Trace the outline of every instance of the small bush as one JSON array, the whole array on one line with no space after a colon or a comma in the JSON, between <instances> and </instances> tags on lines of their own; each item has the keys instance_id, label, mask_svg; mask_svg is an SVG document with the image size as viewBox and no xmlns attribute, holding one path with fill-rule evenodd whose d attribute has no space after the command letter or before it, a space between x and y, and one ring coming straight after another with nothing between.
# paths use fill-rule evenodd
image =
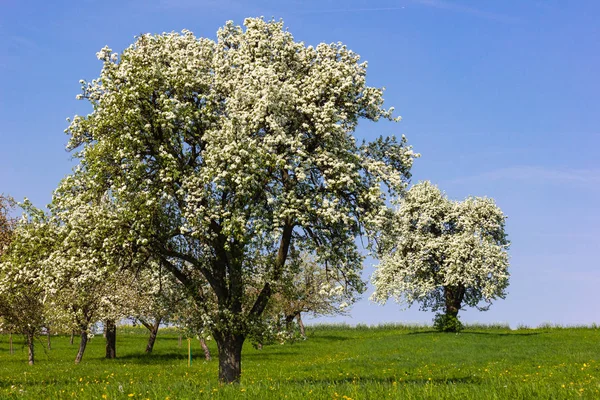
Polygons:
<instances>
[{"instance_id":1,"label":"small bush","mask_svg":"<svg viewBox=\"0 0 600 400\"><path fill-rule=\"evenodd\" d=\"M441 332L460 332L464 327L460 320L455 316L444 314L435 314L433 328Z\"/></svg>"}]
</instances>

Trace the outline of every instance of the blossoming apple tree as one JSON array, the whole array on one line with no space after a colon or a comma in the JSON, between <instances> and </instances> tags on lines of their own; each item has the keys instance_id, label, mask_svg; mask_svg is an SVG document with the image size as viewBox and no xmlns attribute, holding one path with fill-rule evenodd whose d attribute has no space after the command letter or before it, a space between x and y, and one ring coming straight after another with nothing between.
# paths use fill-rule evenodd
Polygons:
<instances>
[{"instance_id":1,"label":"blossoming apple tree","mask_svg":"<svg viewBox=\"0 0 600 400\"><path fill-rule=\"evenodd\" d=\"M80 160L80 172L88 177L87 192L106 193L115 207L119 227L127 226L127 234L108 240L104 250L110 252L128 246L159 261L190 292L219 348L219 379L225 382L239 382L241 371L241 349L245 340L260 329L263 311L290 264L290 246L299 241L314 259L350 281L358 280L363 261L355 241L358 235L374 233L385 214L387 193L398 194L404 190L415 155L405 139L383 138L359 145L353 134L359 120L394 120L391 109L383 109L382 89L366 86L366 63L359 63L359 56L340 43L309 46L295 40L280 22L245 19L245 29L230 22L218 31L217 40L195 37L191 32L143 35L119 55L104 47L97 55L104 64L98 79L83 83L80 98L88 100L93 108L88 116L75 116L66 132L70 135L69 146ZM246 291L250 282L260 282L258 291Z\"/></svg>"},{"instance_id":2,"label":"blossoming apple tree","mask_svg":"<svg viewBox=\"0 0 600 400\"><path fill-rule=\"evenodd\" d=\"M486 310L494 299L505 297L509 279L508 249L509 245L505 231L505 216L491 198L470 197L463 201L451 201L435 186L426 181L415 185L407 191L396 212L392 213L382 235L379 250L380 263L377 267L372 279L375 289L372 299L383 304L391 297L398 302L407 304L420 303L422 309L444 310L446 314L436 317L436 324L441 330L455 331L461 327L457 317L458 313L465 305Z\"/></svg>"},{"instance_id":3,"label":"blossoming apple tree","mask_svg":"<svg viewBox=\"0 0 600 400\"><path fill-rule=\"evenodd\" d=\"M45 262L49 251L53 246L54 239L46 223L47 216L40 210L33 207L29 202L25 201L22 206L25 212L22 218L15 223L11 223L8 239L0 254L0 315L3 324L10 332L19 332L23 334L27 342L29 364L33 365L35 361L34 344L34 339L43 327L47 327L48 302L46 287L44 283L45 269Z\"/></svg>"},{"instance_id":4,"label":"blossoming apple tree","mask_svg":"<svg viewBox=\"0 0 600 400\"><path fill-rule=\"evenodd\" d=\"M356 301L357 295L364 291L364 283L358 279L348 280L337 271L331 271L324 265L320 265L306 255L299 255L291 260L289 267L284 275L265 312L267 316L274 320L279 319L284 323L288 333L293 333L292 322L296 319L299 327L301 336L305 337L304 325L302 319L302 313L314 316L337 315L346 313L350 305ZM345 285L356 284L360 286L350 288Z\"/></svg>"}]
</instances>

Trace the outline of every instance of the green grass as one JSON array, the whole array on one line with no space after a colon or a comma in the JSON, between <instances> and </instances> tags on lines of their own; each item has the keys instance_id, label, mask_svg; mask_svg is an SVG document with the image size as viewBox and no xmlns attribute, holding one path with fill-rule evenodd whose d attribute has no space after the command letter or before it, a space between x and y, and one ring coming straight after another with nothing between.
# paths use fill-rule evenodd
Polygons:
<instances>
[{"instance_id":1,"label":"green grass","mask_svg":"<svg viewBox=\"0 0 600 400\"><path fill-rule=\"evenodd\" d=\"M180 349L175 332L163 331L159 334L153 355L143 355L146 338L144 330L133 328L120 328L118 335L116 360L104 360L104 339L97 335L89 345L81 365L73 365L77 344L70 346L66 336L52 337L52 350L43 350L45 338L37 342L37 364L28 367L26 350L20 337L15 344L16 354L10 355L8 351L8 337L0 334L0 398L107 398L194 399L199 398L258 399L369 399L392 398L423 399L459 399L600 398L600 331L596 328L565 328L550 326L512 331L502 326L472 326L460 334L441 334L422 326L385 325L380 327L331 325L308 327L308 339L291 344L266 346L259 351L246 344L243 355L243 381L241 385L218 385L217 380L217 361L204 362L198 341L193 340L194 361L192 367L187 366L186 342ZM216 357L215 342L209 342L211 349Z\"/></svg>"}]
</instances>

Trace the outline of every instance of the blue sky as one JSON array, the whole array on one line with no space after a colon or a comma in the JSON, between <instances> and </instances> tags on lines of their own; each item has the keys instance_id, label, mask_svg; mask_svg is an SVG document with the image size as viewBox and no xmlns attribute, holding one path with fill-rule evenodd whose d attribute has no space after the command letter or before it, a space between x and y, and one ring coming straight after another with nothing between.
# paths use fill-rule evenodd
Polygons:
<instances>
[{"instance_id":1,"label":"blue sky","mask_svg":"<svg viewBox=\"0 0 600 400\"><path fill-rule=\"evenodd\" d=\"M26 196L40 207L48 203L59 180L69 172L74 163L66 151L65 118L90 111L85 103L74 100L79 90L78 80L97 78L101 65L94 54L106 44L118 52L130 44L137 33L191 30L198 36L215 38L216 30L228 20L241 24L246 16L281 17L296 39L311 44L341 41L369 62L368 84L386 87L385 102L405 118L401 123L362 123L356 135L369 139L381 134L405 134L421 156L413 168L414 181L430 179L457 200L468 195L492 196L508 216L507 229L511 242L511 283L507 299L496 302L488 312L465 311L463 320L534 325L546 322L570 324L600 323L599 282L600 212L600 129L598 125L600 106L600 23L600 1L513 0L493 1L458 0L286 1L187 0L53 1L0 0L0 191L21 199ZM403 311L393 302L383 307L368 303L368 292L348 316L334 319L351 323L430 322L433 314L412 309ZM366 264L365 278L372 272L372 260Z\"/></svg>"}]
</instances>

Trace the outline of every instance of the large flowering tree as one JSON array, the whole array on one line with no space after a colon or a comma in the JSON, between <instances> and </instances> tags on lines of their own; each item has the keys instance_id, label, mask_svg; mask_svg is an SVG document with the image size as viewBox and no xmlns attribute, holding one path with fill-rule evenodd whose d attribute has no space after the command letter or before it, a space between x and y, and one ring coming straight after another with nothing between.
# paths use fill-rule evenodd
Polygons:
<instances>
[{"instance_id":1,"label":"large flowering tree","mask_svg":"<svg viewBox=\"0 0 600 400\"><path fill-rule=\"evenodd\" d=\"M242 348L245 339L260 328L261 316L278 282L283 279L290 256L290 245L297 242L319 262L351 283L359 281L362 259L354 238L377 229L386 208L385 187L398 194L405 188L414 154L404 139L382 138L359 146L352 134L360 118L393 120L392 111L383 108L382 90L366 86L366 63L359 63L359 56L340 44L320 44L315 48L296 41L280 22L246 19L245 29L230 22L218 31L217 41L196 37L190 32L141 36L119 56L106 47L97 54L104 64L99 78L82 84L81 98L89 100L94 110L88 115L74 117L67 131L70 136L69 146L80 159L80 172L89 177L86 191L107 194L128 232L121 243L109 240L104 249L109 252L128 246L157 260L181 282L194 299L219 348L219 380L226 382L240 381ZM259 291L246 289L259 281Z\"/></svg>"},{"instance_id":2,"label":"large flowering tree","mask_svg":"<svg viewBox=\"0 0 600 400\"><path fill-rule=\"evenodd\" d=\"M382 236L379 250L380 262L372 279L375 289L372 299L383 304L391 297L398 302L410 305L418 301L423 309L444 310L445 314L438 319L441 329L454 330L460 326L457 319L458 313L465 305L485 310L495 298L504 298L509 281L508 243L505 231L505 216L491 198L470 197L463 201L451 201L435 186L426 181L415 185L406 192L397 211L391 214Z\"/></svg>"}]
</instances>

